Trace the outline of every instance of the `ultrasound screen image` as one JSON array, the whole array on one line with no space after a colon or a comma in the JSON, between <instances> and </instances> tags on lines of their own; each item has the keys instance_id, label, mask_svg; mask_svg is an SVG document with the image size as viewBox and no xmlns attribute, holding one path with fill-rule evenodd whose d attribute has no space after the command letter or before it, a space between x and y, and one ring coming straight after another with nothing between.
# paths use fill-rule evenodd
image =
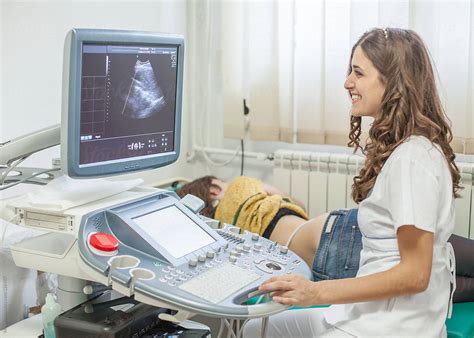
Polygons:
<instances>
[{"instance_id":1,"label":"ultrasound screen image","mask_svg":"<svg viewBox=\"0 0 474 338\"><path fill-rule=\"evenodd\" d=\"M177 46L124 46L102 45L84 45L82 55L80 141L80 164L85 165L158 154L173 151L176 101L177 71Z\"/></svg>"},{"instance_id":2,"label":"ultrasound screen image","mask_svg":"<svg viewBox=\"0 0 474 338\"><path fill-rule=\"evenodd\" d=\"M148 61L143 62L138 59L135 65L135 73L130 83L130 88L122 94L124 98L124 105L122 113L123 114L135 119L148 118L159 112L159 111L166 106L165 98L163 93L157 82L150 62Z\"/></svg>"}]
</instances>

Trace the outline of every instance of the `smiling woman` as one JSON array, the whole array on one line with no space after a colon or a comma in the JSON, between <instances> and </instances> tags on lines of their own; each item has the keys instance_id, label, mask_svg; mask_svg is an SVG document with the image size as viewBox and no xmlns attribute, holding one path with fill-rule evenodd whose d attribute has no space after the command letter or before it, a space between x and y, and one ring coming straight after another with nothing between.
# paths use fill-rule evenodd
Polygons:
<instances>
[{"instance_id":1,"label":"smiling woman","mask_svg":"<svg viewBox=\"0 0 474 338\"><path fill-rule=\"evenodd\" d=\"M454 200L458 196L460 173L454 162L454 153L449 144L452 139L451 129L441 105L428 52L419 35L411 30L391 28L387 29L375 28L363 34L352 49L348 74L344 85L352 101L350 145L360 149L361 117L370 117L374 120L369 131L369 139L363 150L366 156L364 166L354 180L352 191L353 200L358 203L357 222L360 231L362 247L357 275L352 278L311 282L299 276L286 275L272 278L260 286L261 293L269 292L274 301L288 305L340 304L324 309L311 309L280 314L269 318L268 336L446 336L445 319L450 316L455 277L454 251L448 240L454 229ZM256 336L261 327L259 320L249 322L245 332L245 336ZM338 211L335 222L347 222L351 217L347 211Z\"/></svg>"},{"instance_id":2,"label":"smiling woman","mask_svg":"<svg viewBox=\"0 0 474 338\"><path fill-rule=\"evenodd\" d=\"M385 80L382 78L377 70L370 60L365 54L362 48L359 45L354 52L350 68L350 72L345 82L344 86L349 92L352 102L352 107L351 114L358 117L365 116L376 118L381 112L381 104L380 106L385 89Z\"/></svg>"}]
</instances>

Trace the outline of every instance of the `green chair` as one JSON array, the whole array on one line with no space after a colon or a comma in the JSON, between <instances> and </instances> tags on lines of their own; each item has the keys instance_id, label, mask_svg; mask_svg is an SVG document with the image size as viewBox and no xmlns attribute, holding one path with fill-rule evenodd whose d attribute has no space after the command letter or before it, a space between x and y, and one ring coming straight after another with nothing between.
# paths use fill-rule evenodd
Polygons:
<instances>
[{"instance_id":1,"label":"green chair","mask_svg":"<svg viewBox=\"0 0 474 338\"><path fill-rule=\"evenodd\" d=\"M447 319L446 322L448 338L474 338L474 302L466 302L464 303L457 303L453 304L453 311L451 319Z\"/></svg>"}]
</instances>

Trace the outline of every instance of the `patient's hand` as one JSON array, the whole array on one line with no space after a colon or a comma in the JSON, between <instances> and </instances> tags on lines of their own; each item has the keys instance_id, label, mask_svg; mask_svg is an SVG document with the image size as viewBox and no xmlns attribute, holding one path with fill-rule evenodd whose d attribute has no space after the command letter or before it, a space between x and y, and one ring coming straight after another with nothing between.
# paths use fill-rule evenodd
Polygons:
<instances>
[{"instance_id":1,"label":"patient's hand","mask_svg":"<svg viewBox=\"0 0 474 338\"><path fill-rule=\"evenodd\" d=\"M270 292L270 297L272 297L275 302L286 305L309 306L318 304L317 298L318 300L316 284L313 282L300 275L285 275L283 276L273 277L264 283L259 287L259 292L262 293Z\"/></svg>"},{"instance_id":2,"label":"patient's hand","mask_svg":"<svg viewBox=\"0 0 474 338\"><path fill-rule=\"evenodd\" d=\"M269 195L275 195L286 196L289 194L286 194L281 191L277 188L268 184L265 183L263 186L264 191Z\"/></svg>"}]
</instances>

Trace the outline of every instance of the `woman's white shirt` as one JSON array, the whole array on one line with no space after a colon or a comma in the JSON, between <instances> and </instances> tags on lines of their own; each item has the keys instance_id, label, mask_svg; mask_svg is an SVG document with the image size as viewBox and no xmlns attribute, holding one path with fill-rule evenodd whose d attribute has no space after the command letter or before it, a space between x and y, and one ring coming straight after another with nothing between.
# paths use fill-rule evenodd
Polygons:
<instances>
[{"instance_id":1,"label":"woman's white shirt","mask_svg":"<svg viewBox=\"0 0 474 338\"><path fill-rule=\"evenodd\" d=\"M364 276L388 270L400 262L400 256L396 234L399 227L405 225L413 225L420 229L434 233L434 244L432 270L428 288L422 293L385 300L331 306L325 313L325 318L328 323L357 336L405 336L446 337L445 321L451 299L450 284L454 279L453 263L454 259L452 248L447 241L454 229L455 222L454 201L452 194L452 180L447 161L439 148L423 136L412 136L394 150L384 165L369 196L359 204L358 223L362 234L363 246L360 258L360 266L357 276Z\"/></svg>"}]
</instances>

